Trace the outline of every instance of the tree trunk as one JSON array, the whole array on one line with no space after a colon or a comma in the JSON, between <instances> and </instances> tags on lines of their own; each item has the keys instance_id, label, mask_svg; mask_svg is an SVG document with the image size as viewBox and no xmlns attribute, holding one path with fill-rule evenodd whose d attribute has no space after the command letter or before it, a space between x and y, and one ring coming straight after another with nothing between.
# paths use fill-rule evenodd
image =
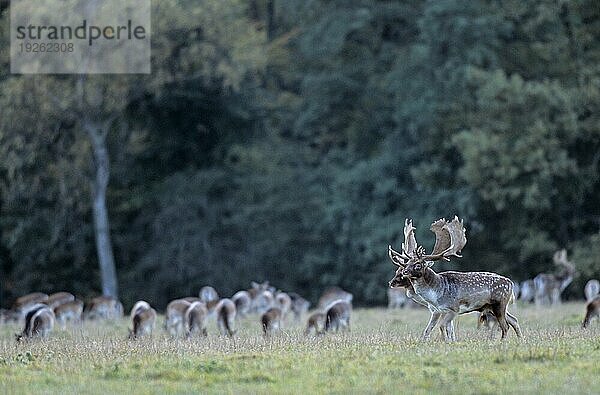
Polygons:
<instances>
[{"instance_id":1,"label":"tree trunk","mask_svg":"<svg viewBox=\"0 0 600 395\"><path fill-rule=\"evenodd\" d=\"M268 41L272 41L274 39L275 35L275 3L274 5L275 0L268 0L267 3L267 37Z\"/></svg>"},{"instance_id":2,"label":"tree trunk","mask_svg":"<svg viewBox=\"0 0 600 395\"><path fill-rule=\"evenodd\" d=\"M92 187L93 207L94 229L97 253L101 276L102 291L103 295L118 298L118 286L114 259L110 235L110 230L107 206L106 205L106 193L108 185L110 171L108 150L106 146L106 136L107 130L101 130L109 127L109 125L99 128L89 124L86 129L90 138L94 159L95 180Z\"/></svg>"}]
</instances>

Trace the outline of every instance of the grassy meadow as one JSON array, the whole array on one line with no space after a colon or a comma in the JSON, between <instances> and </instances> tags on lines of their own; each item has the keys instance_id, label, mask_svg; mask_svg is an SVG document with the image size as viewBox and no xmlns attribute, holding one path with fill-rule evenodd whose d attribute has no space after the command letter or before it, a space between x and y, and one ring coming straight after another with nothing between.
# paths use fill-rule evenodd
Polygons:
<instances>
[{"instance_id":1,"label":"grassy meadow","mask_svg":"<svg viewBox=\"0 0 600 395\"><path fill-rule=\"evenodd\" d=\"M209 324L209 337L189 340L172 340L162 331L163 317L159 317L154 337L135 341L126 340L128 322L106 323L86 322L80 327L63 330L59 328L46 340L18 344L13 340L19 326L7 325L0 326L0 394L28 394L33 393L82 394L129 393L133 394L200 393L412 393L600 393L600 323L596 322L586 331L579 329L584 311L584 303L570 303L555 307L513 306L511 310L519 317L525 338L519 341L511 331L508 341L489 340L486 330L476 330L476 316L461 316L458 326L459 342L452 344L444 343L437 334L428 342L419 341L419 336L428 319L428 311L421 310L358 309L354 311L351 332L318 337L304 337L302 324L290 322L281 334L270 339L262 338L257 317L250 317L240 322L237 336L233 339L218 337L214 321Z\"/></svg>"}]
</instances>

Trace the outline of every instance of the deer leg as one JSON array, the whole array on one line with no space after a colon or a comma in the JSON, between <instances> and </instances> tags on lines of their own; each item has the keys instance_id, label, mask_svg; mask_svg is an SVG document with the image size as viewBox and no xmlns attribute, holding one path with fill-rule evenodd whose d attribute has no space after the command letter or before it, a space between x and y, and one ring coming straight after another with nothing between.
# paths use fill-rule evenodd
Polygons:
<instances>
[{"instance_id":1,"label":"deer leg","mask_svg":"<svg viewBox=\"0 0 600 395\"><path fill-rule=\"evenodd\" d=\"M582 328L588 328L586 327L590 324L591 320L597 316L597 313L595 313L593 308L591 308L588 306L586 313L586 315L582 324Z\"/></svg>"},{"instance_id":2,"label":"deer leg","mask_svg":"<svg viewBox=\"0 0 600 395\"><path fill-rule=\"evenodd\" d=\"M432 331L439 321L442 315L442 313L436 312L432 312L431 315L429 322L426 327L423 333L422 338L424 340L429 340L431 331Z\"/></svg>"},{"instance_id":3,"label":"deer leg","mask_svg":"<svg viewBox=\"0 0 600 395\"><path fill-rule=\"evenodd\" d=\"M518 337L522 337L522 333L517 318L511 314L507 311L506 312L506 319L508 323L514 330L517 336Z\"/></svg>"},{"instance_id":4,"label":"deer leg","mask_svg":"<svg viewBox=\"0 0 600 395\"><path fill-rule=\"evenodd\" d=\"M499 326L500 324L501 332L502 332L501 339L505 339L508 332L509 327L505 316L506 310L506 306L503 304L498 304L493 307L493 312L497 319Z\"/></svg>"},{"instance_id":5,"label":"deer leg","mask_svg":"<svg viewBox=\"0 0 600 395\"><path fill-rule=\"evenodd\" d=\"M456 339L454 331L454 326L453 322L457 315L455 312L447 312L444 317L441 324L441 327L445 327L446 335L446 336L445 340L451 342L456 341Z\"/></svg>"}]
</instances>

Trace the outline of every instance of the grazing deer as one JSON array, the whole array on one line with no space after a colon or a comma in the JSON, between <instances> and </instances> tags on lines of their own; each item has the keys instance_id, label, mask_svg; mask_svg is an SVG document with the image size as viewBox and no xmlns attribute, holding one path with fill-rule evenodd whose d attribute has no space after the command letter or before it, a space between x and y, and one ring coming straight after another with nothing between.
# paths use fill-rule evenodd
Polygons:
<instances>
[{"instance_id":1,"label":"grazing deer","mask_svg":"<svg viewBox=\"0 0 600 395\"><path fill-rule=\"evenodd\" d=\"M513 301L516 305L516 301L519 298L521 290L519 283L513 281L513 293L514 297Z\"/></svg>"},{"instance_id":2,"label":"grazing deer","mask_svg":"<svg viewBox=\"0 0 600 395\"><path fill-rule=\"evenodd\" d=\"M317 335L322 335L325 331L326 314L320 311L312 313L308 318L305 333L307 336L313 332Z\"/></svg>"},{"instance_id":3,"label":"grazing deer","mask_svg":"<svg viewBox=\"0 0 600 395\"><path fill-rule=\"evenodd\" d=\"M567 253L565 249L555 252L553 258L554 264L561 269L556 273L552 274L542 273L534 278L535 290L535 301L536 305L558 304L561 302L560 298L561 294L572 281L576 270L573 264L567 260Z\"/></svg>"},{"instance_id":4,"label":"grazing deer","mask_svg":"<svg viewBox=\"0 0 600 395\"><path fill-rule=\"evenodd\" d=\"M21 334L16 335L16 340L20 341L25 338L41 337L43 338L47 337L54 328L55 318L54 312L46 304L38 303L30 308L25 318L25 326Z\"/></svg>"},{"instance_id":5,"label":"grazing deer","mask_svg":"<svg viewBox=\"0 0 600 395\"><path fill-rule=\"evenodd\" d=\"M19 319L24 319L30 310L39 303L45 303L48 299L48 295L44 293L38 292L34 292L17 298L12 307L12 310L16 312L19 315Z\"/></svg>"},{"instance_id":6,"label":"grazing deer","mask_svg":"<svg viewBox=\"0 0 600 395\"><path fill-rule=\"evenodd\" d=\"M268 337L272 335L276 332L280 330L281 322L283 315L283 313L281 309L277 307L272 307L264 313L261 317L261 322L264 335Z\"/></svg>"},{"instance_id":7,"label":"grazing deer","mask_svg":"<svg viewBox=\"0 0 600 395\"><path fill-rule=\"evenodd\" d=\"M318 303L318 307L322 309L328 306L333 302L338 300L342 300L352 304L353 296L351 293L347 292L339 287L335 286L327 287L319 299Z\"/></svg>"},{"instance_id":8,"label":"grazing deer","mask_svg":"<svg viewBox=\"0 0 600 395\"><path fill-rule=\"evenodd\" d=\"M391 309L400 308L404 307L407 303L408 298L404 289L400 288L388 288L387 294L388 298L388 308Z\"/></svg>"},{"instance_id":9,"label":"grazing deer","mask_svg":"<svg viewBox=\"0 0 600 395\"><path fill-rule=\"evenodd\" d=\"M129 339L137 339L144 336L152 334L155 324L157 313L146 301L138 301L134 306L131 312L133 329L129 329Z\"/></svg>"},{"instance_id":10,"label":"grazing deer","mask_svg":"<svg viewBox=\"0 0 600 395\"><path fill-rule=\"evenodd\" d=\"M599 281L595 279L590 279L586 284L584 290L585 297L588 302L592 300L594 297L600 293L600 283Z\"/></svg>"},{"instance_id":11,"label":"grazing deer","mask_svg":"<svg viewBox=\"0 0 600 395\"><path fill-rule=\"evenodd\" d=\"M262 283L258 283L253 281L251 284L251 288L247 291L250 297L251 301L251 312L262 314L269 308L273 305L274 301L273 293L275 292L274 287L270 286L268 280Z\"/></svg>"},{"instance_id":12,"label":"grazing deer","mask_svg":"<svg viewBox=\"0 0 600 395\"><path fill-rule=\"evenodd\" d=\"M177 299L170 302L167 306L165 316L165 328L170 335L174 337L184 335L187 333L186 324L186 316L188 308L193 304L183 299Z\"/></svg>"},{"instance_id":13,"label":"grazing deer","mask_svg":"<svg viewBox=\"0 0 600 395\"><path fill-rule=\"evenodd\" d=\"M231 299L234 303L236 307L237 314L241 317L245 317L250 311L252 302L249 292L244 290L242 290L237 292L233 295Z\"/></svg>"},{"instance_id":14,"label":"grazing deer","mask_svg":"<svg viewBox=\"0 0 600 395\"><path fill-rule=\"evenodd\" d=\"M291 310L294 315L294 319L297 321L301 319L302 315L306 313L310 306L310 302L309 302L297 293L288 293L292 301Z\"/></svg>"},{"instance_id":15,"label":"grazing deer","mask_svg":"<svg viewBox=\"0 0 600 395\"><path fill-rule=\"evenodd\" d=\"M187 309L185 313L185 321L187 329L187 336L188 338L194 335L199 334L203 336L207 336L206 322L208 315L208 310L204 302L198 301L192 303Z\"/></svg>"},{"instance_id":16,"label":"grazing deer","mask_svg":"<svg viewBox=\"0 0 600 395\"><path fill-rule=\"evenodd\" d=\"M591 301L589 301L586 307L586 314L584 319L582 323L582 328L587 328L593 318L600 316L600 295L596 295Z\"/></svg>"},{"instance_id":17,"label":"grazing deer","mask_svg":"<svg viewBox=\"0 0 600 395\"><path fill-rule=\"evenodd\" d=\"M230 299L224 298L218 302L215 308L215 312L217 317L217 324L222 335L227 335L232 338L236 331L235 328L236 308L234 303Z\"/></svg>"},{"instance_id":18,"label":"grazing deer","mask_svg":"<svg viewBox=\"0 0 600 395\"><path fill-rule=\"evenodd\" d=\"M519 299L525 303L532 303L535 297L535 285L533 279L528 279L530 280L526 280L521 283Z\"/></svg>"},{"instance_id":19,"label":"grazing deer","mask_svg":"<svg viewBox=\"0 0 600 395\"><path fill-rule=\"evenodd\" d=\"M286 293L281 291L278 291L275 295L275 301L274 299L275 306L279 308L281 311L282 315L282 319L285 319L288 315L291 309L292 304L292 300L290 296Z\"/></svg>"},{"instance_id":20,"label":"grazing deer","mask_svg":"<svg viewBox=\"0 0 600 395\"><path fill-rule=\"evenodd\" d=\"M149 310L151 307L149 303L145 301L141 300L135 303L130 312L130 317L132 320L134 316L139 312L145 310Z\"/></svg>"},{"instance_id":21,"label":"grazing deer","mask_svg":"<svg viewBox=\"0 0 600 395\"><path fill-rule=\"evenodd\" d=\"M100 296L91 300L84 310L84 318L89 320L100 319L109 319L109 320L121 318L123 315L123 306L120 301L108 296Z\"/></svg>"},{"instance_id":22,"label":"grazing deer","mask_svg":"<svg viewBox=\"0 0 600 395\"><path fill-rule=\"evenodd\" d=\"M406 220L404 230L404 240L401 253L394 250L389 246L389 254L392 261L398 268L394 277L390 282L390 287L397 287L408 278L416 295L426 303L431 313L431 318L423 333L423 339L429 339L432 330L443 316L442 326L451 329L446 335L447 340L454 341L455 337L452 323L456 316L474 311L485 312L492 312L498 321L502 332L502 338L506 337L510 325L520 338L521 331L516 318L507 312L507 306L513 297L513 284L511 280L495 273L481 272L456 272L452 271L437 273L430 269L437 260L450 260L450 257L461 257L460 253L466 242L465 230L462 222L456 217L451 221L441 219L433 223L430 229L436 236L435 246L431 254L426 254L423 247L417 245L412 221Z\"/></svg>"},{"instance_id":23,"label":"grazing deer","mask_svg":"<svg viewBox=\"0 0 600 395\"><path fill-rule=\"evenodd\" d=\"M72 294L68 292L60 292L49 295L48 298L45 303L46 304L51 308L53 309L62 304L73 301L75 300L75 296Z\"/></svg>"},{"instance_id":24,"label":"grazing deer","mask_svg":"<svg viewBox=\"0 0 600 395\"><path fill-rule=\"evenodd\" d=\"M217 292L213 287L209 286L205 286L203 287L202 287L199 293L200 300L206 303L217 300L219 300L219 296Z\"/></svg>"},{"instance_id":25,"label":"grazing deer","mask_svg":"<svg viewBox=\"0 0 600 395\"><path fill-rule=\"evenodd\" d=\"M325 314L325 329L328 333L332 331L337 332L341 330L345 331L350 329L350 324L351 306L349 302L345 300L338 300L328 307Z\"/></svg>"},{"instance_id":26,"label":"grazing deer","mask_svg":"<svg viewBox=\"0 0 600 395\"><path fill-rule=\"evenodd\" d=\"M61 326L64 330L66 327L67 322L77 323L77 324L81 323L84 305L82 301L78 300L74 300L69 302L63 303L54 308L54 312L56 320Z\"/></svg>"},{"instance_id":27,"label":"grazing deer","mask_svg":"<svg viewBox=\"0 0 600 395\"><path fill-rule=\"evenodd\" d=\"M273 307L275 303L275 299L273 293L268 290L264 290L259 292L253 300L253 310L259 314L265 313L269 308Z\"/></svg>"}]
</instances>

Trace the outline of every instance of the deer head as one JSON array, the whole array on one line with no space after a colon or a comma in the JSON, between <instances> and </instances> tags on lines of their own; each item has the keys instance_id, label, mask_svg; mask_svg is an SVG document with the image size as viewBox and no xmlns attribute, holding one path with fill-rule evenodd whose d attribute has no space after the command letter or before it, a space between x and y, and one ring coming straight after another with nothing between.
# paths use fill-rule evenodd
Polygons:
<instances>
[{"instance_id":1,"label":"deer head","mask_svg":"<svg viewBox=\"0 0 600 395\"><path fill-rule=\"evenodd\" d=\"M436 241L433 250L431 254L426 254L425 249L417 244L414 234L414 228L411 221L406 219L404 229L404 242L402 245L402 252L395 251L390 245L388 249L388 253L391 260L398 268L394 277L389 283L392 288L407 286L402 284L410 283L409 278L421 278L429 268L433 265L435 261L442 260L450 261L450 257L463 257L459 254L466 243L466 237L463 222L455 216L453 220L449 221L442 219L436 221L431 225L430 229L436 236Z\"/></svg>"}]
</instances>

